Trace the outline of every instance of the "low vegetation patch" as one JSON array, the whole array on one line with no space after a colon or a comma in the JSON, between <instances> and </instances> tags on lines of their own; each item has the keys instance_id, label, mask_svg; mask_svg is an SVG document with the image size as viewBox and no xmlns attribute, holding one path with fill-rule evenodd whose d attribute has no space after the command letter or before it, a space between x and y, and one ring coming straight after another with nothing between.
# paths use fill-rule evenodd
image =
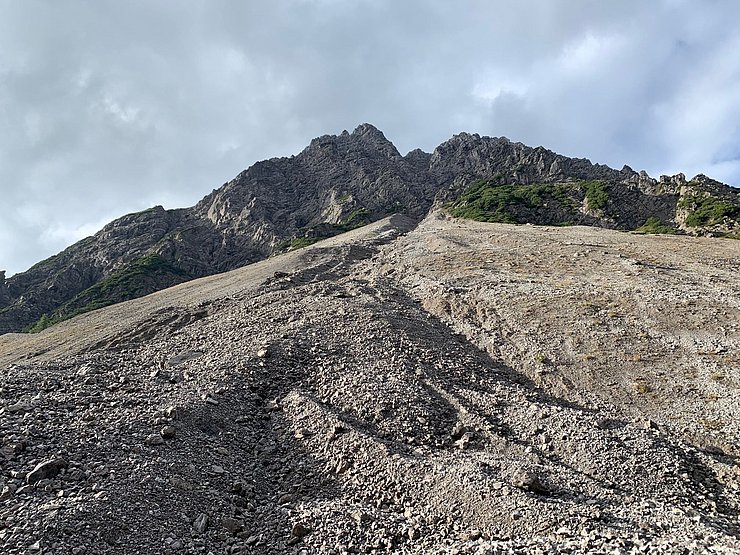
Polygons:
<instances>
[{"instance_id":1,"label":"low vegetation patch","mask_svg":"<svg viewBox=\"0 0 740 555\"><path fill-rule=\"evenodd\" d=\"M512 209L518 207L534 208L541 206L544 202L543 198L556 186L548 184L525 185L517 184L499 184L492 180L478 180L465 190L457 201L450 206L449 211L453 216L480 221L503 223L521 223Z\"/></svg>"},{"instance_id":2,"label":"low vegetation patch","mask_svg":"<svg viewBox=\"0 0 740 555\"><path fill-rule=\"evenodd\" d=\"M337 227L342 232L353 230L368 224L371 223L369 211L365 208L358 208L349 214Z\"/></svg>"},{"instance_id":3,"label":"low vegetation patch","mask_svg":"<svg viewBox=\"0 0 740 555\"><path fill-rule=\"evenodd\" d=\"M579 219L578 208L582 200L586 197L590 209L604 209L609 199L605 183L601 181L585 181L562 183L511 184L500 182L500 177L488 180L477 180L464 190L458 199L447 207L452 216L480 221L502 223L524 223L536 219L531 223L545 223L549 225L574 225Z\"/></svg>"},{"instance_id":4,"label":"low vegetation patch","mask_svg":"<svg viewBox=\"0 0 740 555\"><path fill-rule=\"evenodd\" d=\"M706 196L690 195L681 199L678 207L688 209L689 213L685 220L685 224L690 227L696 227L717 225L723 223L725 219L729 219L737 221L740 217L740 205L735 204L712 196Z\"/></svg>"},{"instance_id":5,"label":"low vegetation patch","mask_svg":"<svg viewBox=\"0 0 740 555\"><path fill-rule=\"evenodd\" d=\"M23 330L34 334L57 323L81 314L127 300L133 299L163 288L185 281L191 277L183 270L155 253L150 253L134 261L125 267L111 274L77 295L51 314L45 314L37 321Z\"/></svg>"},{"instance_id":6,"label":"low vegetation patch","mask_svg":"<svg viewBox=\"0 0 740 555\"><path fill-rule=\"evenodd\" d=\"M306 247L324 239L338 235L364 226L371 223L370 212L364 208L358 208L350 213L338 224L320 224L316 226L303 229L304 235L283 241L276 246L273 251L273 255L284 253Z\"/></svg>"},{"instance_id":7,"label":"low vegetation patch","mask_svg":"<svg viewBox=\"0 0 740 555\"><path fill-rule=\"evenodd\" d=\"M299 237L293 239L287 240L282 242L275 247L275 252L286 252L295 250L309 246L317 242L322 238L318 237Z\"/></svg>"},{"instance_id":8,"label":"low vegetation patch","mask_svg":"<svg viewBox=\"0 0 740 555\"><path fill-rule=\"evenodd\" d=\"M676 230L672 227L656 217L649 217L644 224L635 230L636 232L646 234L676 234Z\"/></svg>"},{"instance_id":9,"label":"low vegetation patch","mask_svg":"<svg viewBox=\"0 0 740 555\"><path fill-rule=\"evenodd\" d=\"M582 185L585 189L585 194L588 204L589 209L594 210L604 210L607 204L609 197L605 183L599 180L588 181L582 182Z\"/></svg>"}]
</instances>

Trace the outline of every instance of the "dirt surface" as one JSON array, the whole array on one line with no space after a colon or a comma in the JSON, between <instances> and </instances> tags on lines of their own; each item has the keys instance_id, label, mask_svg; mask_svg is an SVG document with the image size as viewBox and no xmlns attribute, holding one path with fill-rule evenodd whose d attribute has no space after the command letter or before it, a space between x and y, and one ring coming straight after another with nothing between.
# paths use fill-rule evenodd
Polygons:
<instances>
[{"instance_id":1,"label":"dirt surface","mask_svg":"<svg viewBox=\"0 0 740 555\"><path fill-rule=\"evenodd\" d=\"M704 443L713 441L729 453L740 454L740 241L621 233L590 227L563 228L486 224L450 219L439 213L427 219L414 232L386 249L381 263L412 296L422 300L426 309L448 322L490 353L493 359L503 361L552 394L584 403L600 399L617 405L632 417L645 416Z\"/></svg>"},{"instance_id":2,"label":"dirt surface","mask_svg":"<svg viewBox=\"0 0 740 555\"><path fill-rule=\"evenodd\" d=\"M740 549L737 436L739 242L639 236L593 229L470 224L435 214L415 228L402 216L240 270L192 282L62 323L34 336L0 335L0 462L0 543L7 553L733 553Z\"/></svg>"}]
</instances>

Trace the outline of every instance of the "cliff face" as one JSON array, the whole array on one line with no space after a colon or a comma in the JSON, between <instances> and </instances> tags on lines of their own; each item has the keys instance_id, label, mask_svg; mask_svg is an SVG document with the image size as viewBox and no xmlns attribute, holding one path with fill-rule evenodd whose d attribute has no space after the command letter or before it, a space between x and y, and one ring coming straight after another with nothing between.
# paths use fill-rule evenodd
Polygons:
<instances>
[{"instance_id":1,"label":"cliff face","mask_svg":"<svg viewBox=\"0 0 740 555\"><path fill-rule=\"evenodd\" d=\"M392 213L403 213L421 219L435 203L446 204L455 215L490 221L560 225L585 224L633 231L651 221L671 230L699 234L739 234L740 200L737 191L701 175L688 183L682 175L657 180L626 167L619 171L581 159L567 158L541 147L533 148L504 139L460 133L436 148L431 154L416 150L404 156L374 127L365 123L350 133L318 137L297 156L260 161L188 209L168 210L158 207L119 218L91 237L9 279L0 276L0 333L19 331L36 323L41 326L102 306L141 296L193 278L225 271L266 258L274 252L289 249L354 228Z\"/></svg>"}]
</instances>

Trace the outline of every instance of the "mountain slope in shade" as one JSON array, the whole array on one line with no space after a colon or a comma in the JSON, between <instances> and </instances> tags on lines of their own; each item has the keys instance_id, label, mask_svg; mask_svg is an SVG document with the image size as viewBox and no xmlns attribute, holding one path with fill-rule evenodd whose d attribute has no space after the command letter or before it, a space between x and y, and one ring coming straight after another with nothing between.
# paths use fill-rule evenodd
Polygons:
<instances>
[{"instance_id":1,"label":"mountain slope in shade","mask_svg":"<svg viewBox=\"0 0 740 555\"><path fill-rule=\"evenodd\" d=\"M420 220L435 203L448 206L453 214L489 221L559 225L590 225L625 230L662 230L700 234L740 234L740 197L736 190L699 175L688 183L682 175L656 180L626 167L619 171L581 159L565 158L541 147L533 148L504 139L460 133L436 148L431 154L416 150L404 156L374 127L365 123L350 133L317 138L297 156L260 161L188 209L168 210L158 207L117 219L95 235L9 279L0 274L0 333L43 327L76 314L150 293L183 281L232 269L354 228L393 213L401 213Z\"/></svg>"}]
</instances>

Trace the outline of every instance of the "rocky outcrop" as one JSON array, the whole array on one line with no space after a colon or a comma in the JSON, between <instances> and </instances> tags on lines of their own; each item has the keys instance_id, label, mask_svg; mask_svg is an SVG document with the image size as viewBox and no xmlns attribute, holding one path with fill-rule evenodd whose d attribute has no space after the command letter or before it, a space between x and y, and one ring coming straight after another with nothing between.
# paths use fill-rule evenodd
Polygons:
<instances>
[{"instance_id":1,"label":"rocky outcrop","mask_svg":"<svg viewBox=\"0 0 740 555\"><path fill-rule=\"evenodd\" d=\"M624 178L621 173L606 166L592 163L586 159L578 159L562 156L542 147L532 148L520 143L514 143L504 137L499 138L481 137L477 134L461 133L437 147L431 156L430 165L431 171L440 175L447 181L457 180L464 182L472 178L490 178L498 175L522 184L560 181L570 179L604 179L610 181L618 181Z\"/></svg>"},{"instance_id":2,"label":"rocky outcrop","mask_svg":"<svg viewBox=\"0 0 740 555\"><path fill-rule=\"evenodd\" d=\"M6 271L0 271L0 305L7 303L9 299L9 295L8 288L6 281Z\"/></svg>"},{"instance_id":3,"label":"rocky outcrop","mask_svg":"<svg viewBox=\"0 0 740 555\"><path fill-rule=\"evenodd\" d=\"M629 230L642 226L650 218L687 233L706 234L735 233L740 215L726 207L718 212L703 198L720 198L731 206L740 206L737 190L699 176L687 184L683 175L655 180L626 166L620 171L582 159L567 158L541 147L533 148L501 138L459 133L429 154L415 149L403 157L381 131L366 123L347 133L318 137L298 155L258 162L190 208L169 211L160 206L119 218L91 237L13 277L0 280L0 333L22 330L35 323L43 326L85 311L152 292L186 280L229 270L266 258L295 240L299 246L397 212L421 219L435 202L442 205L460 199L474 182L483 180L493 187L547 185L541 198L505 206L506 221L556 225L582 224Z\"/></svg>"}]
</instances>

